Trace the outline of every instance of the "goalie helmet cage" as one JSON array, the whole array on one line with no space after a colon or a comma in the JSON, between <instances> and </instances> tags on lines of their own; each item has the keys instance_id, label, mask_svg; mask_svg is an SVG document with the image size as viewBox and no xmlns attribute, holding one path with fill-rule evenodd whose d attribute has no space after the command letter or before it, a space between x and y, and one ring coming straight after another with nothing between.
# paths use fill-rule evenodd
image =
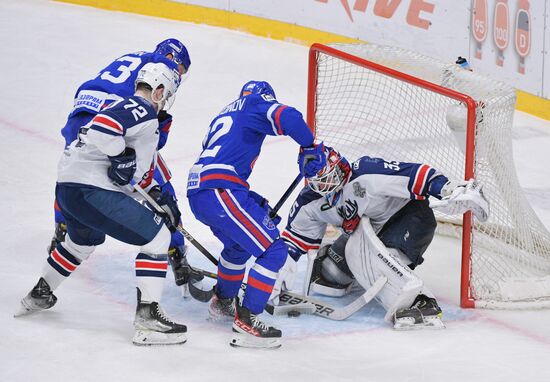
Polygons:
<instances>
[{"instance_id":1,"label":"goalie helmet cage","mask_svg":"<svg viewBox=\"0 0 550 382\"><path fill-rule=\"evenodd\" d=\"M531 208L520 187L516 176L512 154L511 130L515 105L515 90L510 86L464 69L452 63L444 63L411 51L372 44L315 44L310 47L308 89L308 123L319 139L341 151L351 162L364 155L380 157L391 160L428 163L455 180L475 178L482 182L491 206L490 219L484 223L473 220L470 211L459 218L436 213L439 233L462 237L462 254L460 302L462 307L511 308L538 308L550 306L550 235Z\"/></svg>"}]
</instances>

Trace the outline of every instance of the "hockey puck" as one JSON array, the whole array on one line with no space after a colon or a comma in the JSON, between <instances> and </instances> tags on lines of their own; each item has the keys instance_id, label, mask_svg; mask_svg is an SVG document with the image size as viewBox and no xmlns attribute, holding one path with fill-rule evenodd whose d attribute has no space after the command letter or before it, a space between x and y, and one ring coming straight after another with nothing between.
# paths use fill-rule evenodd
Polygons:
<instances>
[{"instance_id":1,"label":"hockey puck","mask_svg":"<svg viewBox=\"0 0 550 382\"><path fill-rule=\"evenodd\" d=\"M302 314L298 311L292 310L293 311L289 311L287 314L288 317L298 317Z\"/></svg>"}]
</instances>

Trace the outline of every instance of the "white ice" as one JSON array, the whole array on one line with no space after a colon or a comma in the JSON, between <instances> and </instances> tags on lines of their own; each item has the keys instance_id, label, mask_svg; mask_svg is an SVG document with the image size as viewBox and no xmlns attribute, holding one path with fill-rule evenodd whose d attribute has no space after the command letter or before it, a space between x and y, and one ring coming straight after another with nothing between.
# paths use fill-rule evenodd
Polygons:
<instances>
[{"instance_id":1,"label":"white ice","mask_svg":"<svg viewBox=\"0 0 550 382\"><path fill-rule=\"evenodd\" d=\"M50 311L18 319L12 318L21 298L34 286L46 258L46 246L53 232L53 197L57 161L64 145L59 132L72 105L72 97L77 86L118 55L138 50L152 50L157 42L172 36L184 40L192 55L191 77L180 89L173 111L175 120L165 154L174 174L173 180L183 207L185 227L214 254L221 248L207 228L194 221L185 200L186 174L198 153L206 126L222 107L235 98L243 82L252 79L270 80L280 100L305 112L306 92L307 48L212 27L36 0L1 0L0 7L0 141L2 168L0 244L2 265L0 272L0 381L197 381L243 379L247 380L394 381L550 381L550 311L505 311L463 310L458 307L459 253L457 241L445 238L434 241L419 272L442 303L447 329L440 331L395 332L383 321L383 311L373 303L345 322L334 322L313 316L264 318L282 328L285 342L279 351L256 351L229 347L230 326L206 322L207 306L195 301L183 301L169 273L162 302L169 314L189 325L189 342L183 346L147 348L135 347L131 343L135 295L133 264L136 249L110 239L57 290L58 304ZM542 222L550 228L550 123L517 111L514 130L514 154L520 182ZM267 139L250 182L256 190L275 202L296 174L296 145L288 139ZM211 270L215 268L194 249L190 261Z\"/></svg>"}]
</instances>

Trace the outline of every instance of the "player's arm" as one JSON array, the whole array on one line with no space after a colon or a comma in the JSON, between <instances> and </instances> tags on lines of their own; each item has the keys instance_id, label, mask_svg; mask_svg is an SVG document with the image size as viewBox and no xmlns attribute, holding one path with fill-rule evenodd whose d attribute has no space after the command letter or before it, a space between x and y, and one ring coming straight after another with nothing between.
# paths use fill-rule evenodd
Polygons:
<instances>
[{"instance_id":1,"label":"player's arm","mask_svg":"<svg viewBox=\"0 0 550 382\"><path fill-rule=\"evenodd\" d=\"M354 175L361 178L360 180L368 184L367 190L372 194L403 198L407 198L415 200L423 200L430 196L441 198L441 189L449 181L443 174L436 169L426 164L404 162L390 161L380 158L375 158L364 156L352 164Z\"/></svg>"},{"instance_id":2,"label":"player's arm","mask_svg":"<svg viewBox=\"0 0 550 382\"><path fill-rule=\"evenodd\" d=\"M316 212L319 208L316 202L322 197L306 187L302 190L292 206L289 214L286 227L282 235L283 240L286 242L289 248L289 255L296 261L310 250L315 250L319 249L327 225Z\"/></svg>"},{"instance_id":3,"label":"player's arm","mask_svg":"<svg viewBox=\"0 0 550 382\"><path fill-rule=\"evenodd\" d=\"M482 185L473 180L465 181L451 181L444 175L434 168L426 164L389 161L379 158L362 157L353 164L354 173L362 177L362 181L368 183L368 189L370 193L395 197L409 198L415 200L424 200L430 196L442 201L438 202L430 198L430 206L448 214L460 214L472 209L475 216L482 222L488 220L489 204L482 191Z\"/></svg>"},{"instance_id":4,"label":"player's arm","mask_svg":"<svg viewBox=\"0 0 550 382\"><path fill-rule=\"evenodd\" d=\"M172 122L172 115L163 110L161 110L158 115L159 131L159 140L157 148L158 150L162 149L165 145L169 135Z\"/></svg>"},{"instance_id":5,"label":"player's arm","mask_svg":"<svg viewBox=\"0 0 550 382\"><path fill-rule=\"evenodd\" d=\"M258 104L258 108L261 114L265 116L268 122L267 124L258 124L257 128L262 129L262 132L271 135L285 135L290 137L300 145L300 151L298 159L299 170L301 174L307 178L313 176L326 165L326 159L322 142L318 144L314 143L314 136L304 120L302 114L294 108L287 105L274 102L260 100Z\"/></svg>"}]
</instances>

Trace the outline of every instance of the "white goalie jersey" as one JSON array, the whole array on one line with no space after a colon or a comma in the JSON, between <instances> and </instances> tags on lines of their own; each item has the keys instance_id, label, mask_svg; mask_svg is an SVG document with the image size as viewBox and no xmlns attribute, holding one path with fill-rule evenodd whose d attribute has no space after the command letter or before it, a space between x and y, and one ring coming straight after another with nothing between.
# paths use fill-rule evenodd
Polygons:
<instances>
[{"instance_id":1,"label":"white goalie jersey","mask_svg":"<svg viewBox=\"0 0 550 382\"><path fill-rule=\"evenodd\" d=\"M334 206L330 205L325 198L311 190L307 187L303 189L292 207L286 228L282 235L289 246L291 254L303 254L309 250L318 249L328 224L347 230L357 225L362 217L367 216L370 220L373 228L377 233L391 217L411 200L424 200L430 195L441 199L441 189L449 180L437 170L426 164L405 163L364 156L352 164L350 177L348 183L344 187Z\"/></svg>"}]
</instances>

